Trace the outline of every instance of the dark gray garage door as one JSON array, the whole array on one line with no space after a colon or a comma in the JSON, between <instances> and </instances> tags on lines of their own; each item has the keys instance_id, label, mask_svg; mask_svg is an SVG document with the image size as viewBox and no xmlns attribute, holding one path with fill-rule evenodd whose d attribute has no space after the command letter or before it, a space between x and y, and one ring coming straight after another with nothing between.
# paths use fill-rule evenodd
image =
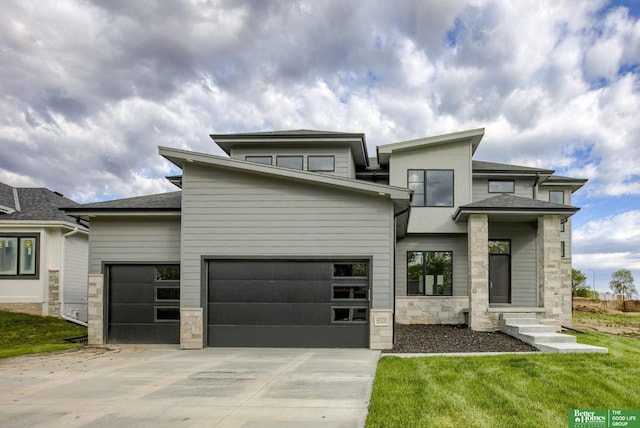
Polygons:
<instances>
[{"instance_id":1,"label":"dark gray garage door","mask_svg":"<svg viewBox=\"0 0 640 428\"><path fill-rule=\"evenodd\" d=\"M179 343L179 308L180 298L179 265L113 265L108 267L108 330L107 335L109 343L170 344Z\"/></svg>"},{"instance_id":2,"label":"dark gray garage door","mask_svg":"<svg viewBox=\"0 0 640 428\"><path fill-rule=\"evenodd\" d=\"M369 347L369 265L367 261L268 260L214 260L209 262L207 322L208 326L208 346L285 347Z\"/></svg>"}]
</instances>

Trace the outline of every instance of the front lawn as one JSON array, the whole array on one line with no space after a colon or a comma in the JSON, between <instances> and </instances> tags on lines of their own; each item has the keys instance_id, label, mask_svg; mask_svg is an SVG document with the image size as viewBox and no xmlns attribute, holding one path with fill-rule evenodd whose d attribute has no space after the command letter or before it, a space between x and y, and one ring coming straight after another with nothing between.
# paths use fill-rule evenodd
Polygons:
<instances>
[{"instance_id":1,"label":"front lawn","mask_svg":"<svg viewBox=\"0 0 640 428\"><path fill-rule=\"evenodd\" d=\"M65 342L65 338L75 337L85 335L87 328L55 317L45 317L16 313L0 311L0 358L28 354L64 350L79 347L81 344Z\"/></svg>"},{"instance_id":2,"label":"front lawn","mask_svg":"<svg viewBox=\"0 0 640 428\"><path fill-rule=\"evenodd\" d=\"M593 409L640 409L640 339L590 332L578 337L578 342L607 347L610 354L542 354L475 357L437 357L413 358L383 357L379 362L367 419L367 427L556 427L567 426L567 413L570 408Z\"/></svg>"}]
</instances>

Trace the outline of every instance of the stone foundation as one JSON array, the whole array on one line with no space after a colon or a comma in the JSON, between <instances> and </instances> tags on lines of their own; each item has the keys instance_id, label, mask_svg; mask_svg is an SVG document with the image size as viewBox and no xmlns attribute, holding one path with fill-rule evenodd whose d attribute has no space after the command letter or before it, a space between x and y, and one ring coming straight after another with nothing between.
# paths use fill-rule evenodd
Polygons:
<instances>
[{"instance_id":1,"label":"stone foundation","mask_svg":"<svg viewBox=\"0 0 640 428\"><path fill-rule=\"evenodd\" d=\"M0 303L0 310L4 311L22 313L41 316L43 315L43 303Z\"/></svg>"},{"instance_id":2,"label":"stone foundation","mask_svg":"<svg viewBox=\"0 0 640 428\"><path fill-rule=\"evenodd\" d=\"M105 343L104 332L104 311L103 307L104 293L104 279L102 274L90 274L88 282L88 345L102 345Z\"/></svg>"},{"instance_id":3,"label":"stone foundation","mask_svg":"<svg viewBox=\"0 0 640 428\"><path fill-rule=\"evenodd\" d=\"M396 322L402 324L465 324L465 316L464 311L469 309L469 296L453 297L430 297L400 296L396 298Z\"/></svg>"},{"instance_id":4,"label":"stone foundation","mask_svg":"<svg viewBox=\"0 0 640 428\"><path fill-rule=\"evenodd\" d=\"M203 339L203 308L180 308L180 349L202 349L204 344Z\"/></svg>"},{"instance_id":5,"label":"stone foundation","mask_svg":"<svg viewBox=\"0 0 640 428\"><path fill-rule=\"evenodd\" d=\"M370 309L370 349L374 350L391 349L393 348L393 314L392 310L382 309Z\"/></svg>"},{"instance_id":6,"label":"stone foundation","mask_svg":"<svg viewBox=\"0 0 640 428\"><path fill-rule=\"evenodd\" d=\"M60 274L59 270L49 270L48 275L48 316L59 317L60 315L60 293L59 295L60 287Z\"/></svg>"}]
</instances>

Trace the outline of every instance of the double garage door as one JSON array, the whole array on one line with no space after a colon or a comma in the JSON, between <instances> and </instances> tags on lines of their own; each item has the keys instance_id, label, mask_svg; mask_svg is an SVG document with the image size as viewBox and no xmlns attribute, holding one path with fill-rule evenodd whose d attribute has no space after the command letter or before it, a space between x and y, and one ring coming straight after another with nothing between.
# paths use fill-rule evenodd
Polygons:
<instances>
[{"instance_id":1,"label":"double garage door","mask_svg":"<svg viewBox=\"0 0 640 428\"><path fill-rule=\"evenodd\" d=\"M207 301L205 309L207 346L241 347L369 347L369 262L365 260L345 261L311 260L257 260L213 260L208 262ZM157 266L110 266L109 285L110 309L108 338L110 342L145 343L177 343L179 339L179 320L158 319L158 307L162 318L169 312L169 301L158 301L157 289L168 284L158 280ZM129 304L132 310L144 309L145 317L137 317L112 308ZM132 280L123 270L136 274L139 280ZM166 342L157 341L165 333ZM141 300L132 305L126 301ZM179 299L174 306L179 307ZM144 277L147 281L140 281Z\"/></svg>"}]
</instances>

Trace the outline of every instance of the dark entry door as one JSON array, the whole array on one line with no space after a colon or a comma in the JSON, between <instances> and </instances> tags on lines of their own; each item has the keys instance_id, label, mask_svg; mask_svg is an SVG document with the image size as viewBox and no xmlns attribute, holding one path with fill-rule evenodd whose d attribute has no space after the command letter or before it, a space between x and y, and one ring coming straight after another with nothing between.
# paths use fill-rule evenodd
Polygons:
<instances>
[{"instance_id":1,"label":"dark entry door","mask_svg":"<svg viewBox=\"0 0 640 428\"><path fill-rule=\"evenodd\" d=\"M511 266L510 241L506 240L493 240L489 242L489 302L495 304L511 303Z\"/></svg>"},{"instance_id":2,"label":"dark entry door","mask_svg":"<svg viewBox=\"0 0 640 428\"><path fill-rule=\"evenodd\" d=\"M365 261L353 261L339 262L319 260L215 260L209 262L207 333L208 346L277 347L369 347L369 264Z\"/></svg>"}]
</instances>

